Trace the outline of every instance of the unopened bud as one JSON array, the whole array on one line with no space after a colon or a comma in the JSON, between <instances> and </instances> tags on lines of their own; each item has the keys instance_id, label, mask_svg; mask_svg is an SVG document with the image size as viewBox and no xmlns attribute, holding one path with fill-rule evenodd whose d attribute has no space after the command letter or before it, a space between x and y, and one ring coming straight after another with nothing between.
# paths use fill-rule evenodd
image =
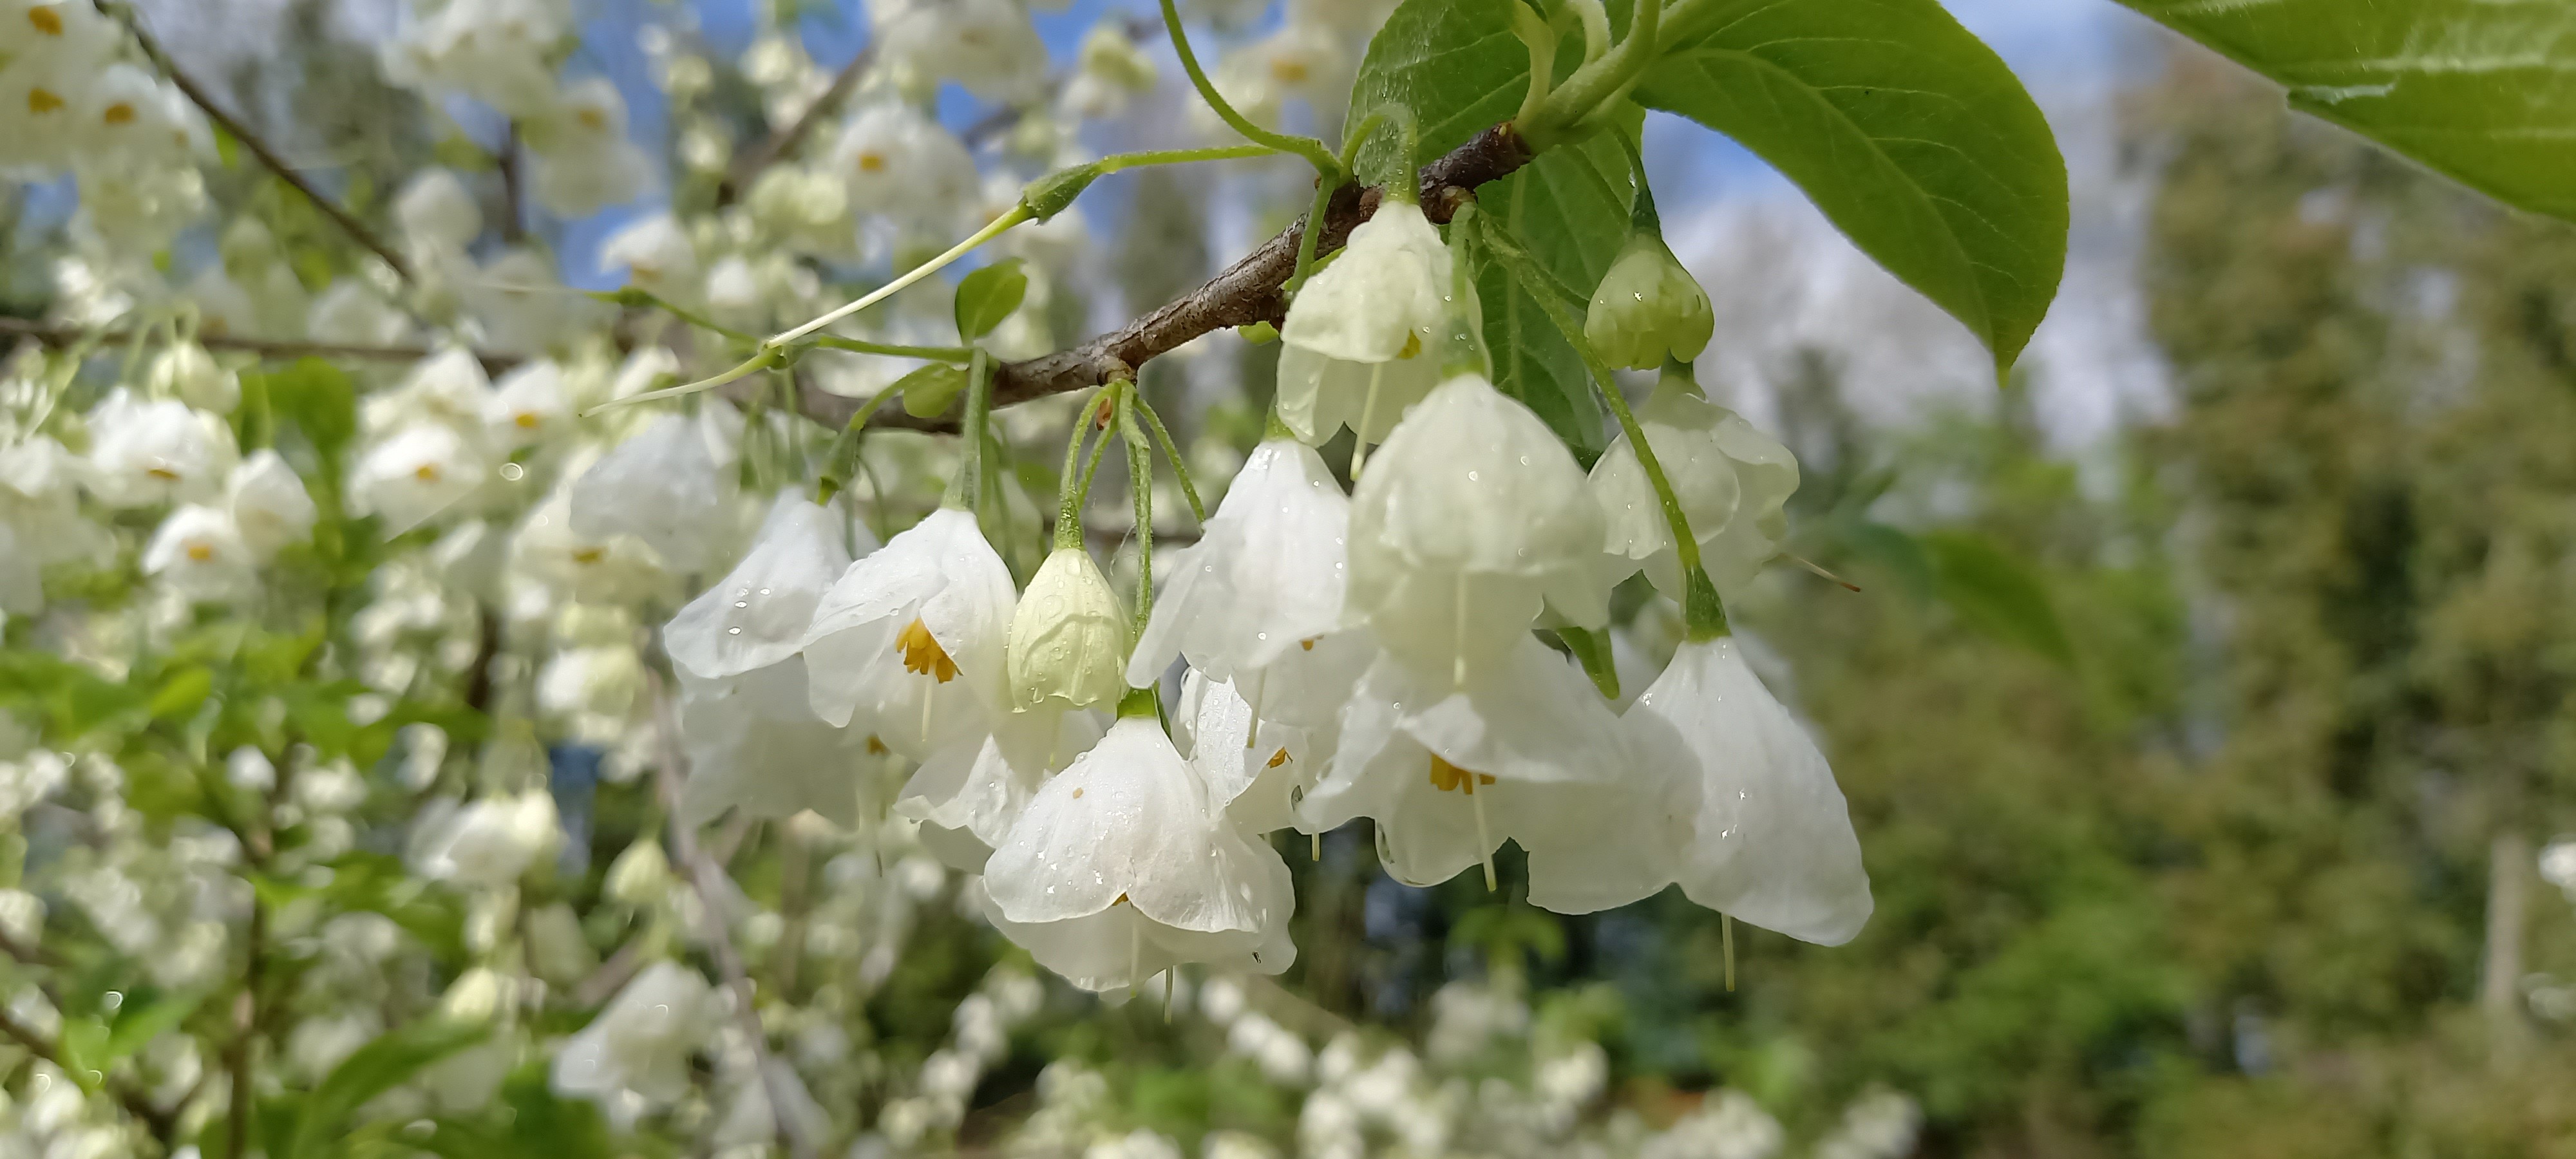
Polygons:
<instances>
[{"instance_id":1,"label":"unopened bud","mask_svg":"<svg viewBox=\"0 0 2576 1159\"><path fill-rule=\"evenodd\" d=\"M1633 232L1593 295L1585 325L1585 337L1603 359L1615 366L1637 369L1656 369L1668 358L1690 361L1705 349L1714 331L1713 309L1706 294L1655 232Z\"/></svg>"},{"instance_id":2,"label":"unopened bud","mask_svg":"<svg viewBox=\"0 0 2576 1159\"><path fill-rule=\"evenodd\" d=\"M1127 626L1114 590L1087 551L1078 546L1058 548L1047 558L1018 604L1008 639L1006 663L1014 705L1021 709L1041 707L1075 708L1117 700L1126 690L1123 674L1129 644Z\"/></svg>"}]
</instances>

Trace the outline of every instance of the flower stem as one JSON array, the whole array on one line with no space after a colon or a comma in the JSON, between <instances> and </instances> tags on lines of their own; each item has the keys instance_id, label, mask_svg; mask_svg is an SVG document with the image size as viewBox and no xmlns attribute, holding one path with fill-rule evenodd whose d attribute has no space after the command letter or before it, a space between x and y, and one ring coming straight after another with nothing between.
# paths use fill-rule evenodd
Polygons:
<instances>
[{"instance_id":1,"label":"flower stem","mask_svg":"<svg viewBox=\"0 0 2576 1159\"><path fill-rule=\"evenodd\" d=\"M1205 508L1175 441L1158 414L1138 391L1135 400L1136 407L1173 470L1195 520L1204 525L1207 517Z\"/></svg>"},{"instance_id":2,"label":"flower stem","mask_svg":"<svg viewBox=\"0 0 2576 1159\"><path fill-rule=\"evenodd\" d=\"M1639 0L1633 7L1628 34L1608 53L1578 69L1548 97L1536 115L1519 124L1520 132L1534 153L1568 140L1591 115L1618 98L1655 58L1663 0Z\"/></svg>"},{"instance_id":3,"label":"flower stem","mask_svg":"<svg viewBox=\"0 0 2576 1159\"><path fill-rule=\"evenodd\" d=\"M786 352L783 347L765 345L742 363L714 377L685 384L641 393L602 403L582 412L584 418L612 408L643 402L689 395L725 386L755 373L786 364Z\"/></svg>"},{"instance_id":4,"label":"flower stem","mask_svg":"<svg viewBox=\"0 0 2576 1159\"><path fill-rule=\"evenodd\" d=\"M912 358L953 364L969 362L973 353L969 347L924 346L881 343L826 334L815 337L815 344L825 348L865 354Z\"/></svg>"},{"instance_id":5,"label":"flower stem","mask_svg":"<svg viewBox=\"0 0 2576 1159\"><path fill-rule=\"evenodd\" d=\"M973 350L969 368L969 382L962 427L964 446L957 473L943 498L943 506L974 510L981 506L985 446L991 400L993 369L990 355L980 346Z\"/></svg>"},{"instance_id":6,"label":"flower stem","mask_svg":"<svg viewBox=\"0 0 2576 1159\"><path fill-rule=\"evenodd\" d=\"M1275 155L1283 151L1271 145L1256 142L1249 144L1182 149L1140 151L1109 155L1093 163L1102 175L1138 167L1220 160L1247 159Z\"/></svg>"},{"instance_id":7,"label":"flower stem","mask_svg":"<svg viewBox=\"0 0 2576 1159\"><path fill-rule=\"evenodd\" d=\"M872 396L855 411L827 454L823 472L818 476L815 503L824 506L847 485L848 476L842 464L856 461L864 429L875 412L901 392L887 388Z\"/></svg>"},{"instance_id":8,"label":"flower stem","mask_svg":"<svg viewBox=\"0 0 2576 1159\"><path fill-rule=\"evenodd\" d=\"M867 295L768 340L764 345L764 350L781 348L831 324L865 309L949 265L981 245L1033 216L1032 209L1024 202L995 218L983 228L940 255L916 267Z\"/></svg>"},{"instance_id":9,"label":"flower stem","mask_svg":"<svg viewBox=\"0 0 2576 1159\"><path fill-rule=\"evenodd\" d=\"M1161 9L1168 34L1191 82L1202 97L1225 122L1248 140L1268 146L1276 151L1295 153L1309 161L1319 174L1339 176L1341 171L1333 154L1314 138L1287 135L1260 128L1232 107L1207 77L1188 41L1174 0L1162 0Z\"/></svg>"},{"instance_id":10,"label":"flower stem","mask_svg":"<svg viewBox=\"0 0 2576 1159\"><path fill-rule=\"evenodd\" d=\"M1080 512L1086 488L1083 484L1082 455L1085 439L1093 428L1095 416L1104 400L1113 396L1122 382L1112 382L1097 389L1088 397L1072 423L1059 489L1059 510L1054 539L1054 549L1079 548L1082 544Z\"/></svg>"},{"instance_id":11,"label":"flower stem","mask_svg":"<svg viewBox=\"0 0 2576 1159\"><path fill-rule=\"evenodd\" d=\"M1152 522L1152 449L1140 427L1137 412L1142 407L1141 392L1132 387L1119 396L1118 423L1121 436L1127 447L1135 525L1134 540L1137 552L1137 593L1130 641L1141 637L1150 619L1153 599L1152 570L1153 529Z\"/></svg>"},{"instance_id":12,"label":"flower stem","mask_svg":"<svg viewBox=\"0 0 2576 1159\"><path fill-rule=\"evenodd\" d=\"M1301 226L1295 267L1291 276L1283 285L1283 291L1291 300L1311 275L1315 265L1319 239L1332 197L1342 183L1337 178L1327 175L1318 175L1314 197Z\"/></svg>"}]
</instances>

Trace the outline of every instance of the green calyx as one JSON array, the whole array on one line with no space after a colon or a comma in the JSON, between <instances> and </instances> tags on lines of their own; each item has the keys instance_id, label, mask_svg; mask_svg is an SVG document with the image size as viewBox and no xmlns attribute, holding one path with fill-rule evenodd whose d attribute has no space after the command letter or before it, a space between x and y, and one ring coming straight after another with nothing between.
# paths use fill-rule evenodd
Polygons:
<instances>
[{"instance_id":1,"label":"green calyx","mask_svg":"<svg viewBox=\"0 0 2576 1159\"><path fill-rule=\"evenodd\" d=\"M1703 567L1694 565L1688 569L1685 605L1686 638L1693 642L1703 642L1728 637L1731 632L1719 593Z\"/></svg>"},{"instance_id":2,"label":"green calyx","mask_svg":"<svg viewBox=\"0 0 2576 1159\"><path fill-rule=\"evenodd\" d=\"M1154 688L1130 688L1119 701L1116 712L1117 718L1157 718L1160 714L1159 696Z\"/></svg>"}]
</instances>

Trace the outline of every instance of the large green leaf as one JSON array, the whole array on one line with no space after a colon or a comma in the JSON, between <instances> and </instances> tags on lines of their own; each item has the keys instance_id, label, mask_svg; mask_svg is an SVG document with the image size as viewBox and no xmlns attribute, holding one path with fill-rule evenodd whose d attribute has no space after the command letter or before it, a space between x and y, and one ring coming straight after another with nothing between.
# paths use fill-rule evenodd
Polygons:
<instances>
[{"instance_id":1,"label":"large green leaf","mask_svg":"<svg viewBox=\"0 0 2576 1159\"><path fill-rule=\"evenodd\" d=\"M2510 204L2576 220L2576 5L2561 0L2237 0L2121 0L2127 5L2286 86L2291 106L2360 133Z\"/></svg>"},{"instance_id":2,"label":"large green leaf","mask_svg":"<svg viewBox=\"0 0 2576 1159\"><path fill-rule=\"evenodd\" d=\"M1627 236L1633 187L1631 163L1612 132L1634 134L1637 120L1578 144L1549 151L1509 177L1481 188L1478 203L1524 244L1533 260L1580 293L1597 286ZM1579 357L1529 290L1517 284L1498 262L1479 270L1478 289L1497 387L1529 405L1588 465L1606 446L1605 429L1588 373Z\"/></svg>"},{"instance_id":3,"label":"large green leaf","mask_svg":"<svg viewBox=\"0 0 2576 1159\"><path fill-rule=\"evenodd\" d=\"M305 1102L297 1120L289 1155L293 1159L317 1159L330 1154L346 1118L362 1105L411 1078L432 1065L483 1040L490 1033L487 1026L432 1020L401 1026L364 1045L333 1069Z\"/></svg>"},{"instance_id":4,"label":"large green leaf","mask_svg":"<svg viewBox=\"0 0 2576 1159\"><path fill-rule=\"evenodd\" d=\"M1647 73L1637 95L1645 104L1684 115L1741 143L1789 177L1866 254L1970 327L2007 369L2047 311L2062 274L2069 217L2065 167L2043 115L2003 62L1932 0L1720 0L1669 33L1667 54Z\"/></svg>"},{"instance_id":5,"label":"large green leaf","mask_svg":"<svg viewBox=\"0 0 2576 1159\"><path fill-rule=\"evenodd\" d=\"M1351 93L1350 116L1354 124L1382 105L1392 103L1411 109L1418 121L1420 158L1435 158L1517 113L1529 82L1528 50L1512 33L1510 15L1514 0L1403 0L1369 44ZM1366 181L1382 180L1394 161L1396 132L1375 133L1357 158L1357 171Z\"/></svg>"}]
</instances>

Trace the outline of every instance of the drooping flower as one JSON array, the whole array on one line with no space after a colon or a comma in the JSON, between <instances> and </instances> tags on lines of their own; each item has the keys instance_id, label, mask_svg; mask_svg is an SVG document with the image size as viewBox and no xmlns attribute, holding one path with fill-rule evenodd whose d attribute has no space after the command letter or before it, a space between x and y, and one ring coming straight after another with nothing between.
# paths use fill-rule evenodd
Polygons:
<instances>
[{"instance_id":1,"label":"drooping flower","mask_svg":"<svg viewBox=\"0 0 2576 1159\"><path fill-rule=\"evenodd\" d=\"M240 401L240 384L237 374L218 365L206 349L192 341L172 345L155 356L146 371L146 382L154 396L176 397L192 407L218 414L229 413Z\"/></svg>"},{"instance_id":2,"label":"drooping flower","mask_svg":"<svg viewBox=\"0 0 2576 1159\"><path fill-rule=\"evenodd\" d=\"M647 543L674 574L700 573L717 564L719 547L732 537L726 517L738 490L732 469L743 423L738 413L722 402L710 402L695 415L663 414L596 462L574 482L571 498L571 527L576 533L598 540L629 534Z\"/></svg>"},{"instance_id":3,"label":"drooping flower","mask_svg":"<svg viewBox=\"0 0 2576 1159\"><path fill-rule=\"evenodd\" d=\"M955 136L908 104L901 102L879 102L854 113L834 143L825 164L842 185L851 207L860 213L879 215L901 225L929 228L952 226L975 195L977 179L972 156Z\"/></svg>"},{"instance_id":4,"label":"drooping flower","mask_svg":"<svg viewBox=\"0 0 2576 1159\"><path fill-rule=\"evenodd\" d=\"M1166 583L1127 668L1128 683L1148 687L1178 654L1218 680L1251 680L1278 660L1312 654L1315 640L1341 627L1350 503L1314 449L1281 437L1256 446L1205 527L1199 541L1172 554Z\"/></svg>"},{"instance_id":5,"label":"drooping flower","mask_svg":"<svg viewBox=\"0 0 2576 1159\"><path fill-rule=\"evenodd\" d=\"M221 602L239 600L256 590L256 558L228 511L193 504L181 506L162 522L144 551L141 563L144 574L156 576L193 602Z\"/></svg>"},{"instance_id":6,"label":"drooping flower","mask_svg":"<svg viewBox=\"0 0 2576 1159\"><path fill-rule=\"evenodd\" d=\"M969 511L943 507L846 569L818 605L800 644L809 673L813 712L826 722L870 731L896 751L919 761L935 749L969 739L1008 711L1004 688L1004 654L1016 594L1009 572Z\"/></svg>"},{"instance_id":7,"label":"drooping flower","mask_svg":"<svg viewBox=\"0 0 2576 1159\"><path fill-rule=\"evenodd\" d=\"M435 821L421 845L420 870L428 877L489 889L513 885L538 859L560 844L562 837L552 796L541 788L520 793L488 795Z\"/></svg>"},{"instance_id":8,"label":"drooping flower","mask_svg":"<svg viewBox=\"0 0 2576 1159\"><path fill-rule=\"evenodd\" d=\"M433 422L421 422L405 427L367 452L353 470L349 489L354 510L383 517L386 534L399 534L431 519L482 486L487 467L479 452L451 427Z\"/></svg>"},{"instance_id":9,"label":"drooping flower","mask_svg":"<svg viewBox=\"0 0 2576 1159\"><path fill-rule=\"evenodd\" d=\"M254 452L233 470L227 484L228 508L240 534L257 559L264 562L283 547L310 539L319 511L300 478L275 450L264 448Z\"/></svg>"},{"instance_id":10,"label":"drooping flower","mask_svg":"<svg viewBox=\"0 0 2576 1159\"><path fill-rule=\"evenodd\" d=\"M786 493L776 501L747 554L725 578L683 607L664 629L665 647L675 664L701 680L721 680L777 664L797 655L819 601L850 563L843 519L799 494Z\"/></svg>"},{"instance_id":11,"label":"drooping flower","mask_svg":"<svg viewBox=\"0 0 2576 1159\"><path fill-rule=\"evenodd\" d=\"M1283 328L1277 404L1281 419L1305 442L1318 445L1347 425L1365 442L1376 443L1441 379L1437 341L1448 316L1453 260L1438 232L1416 204L1391 200L1353 231L1343 253L1309 280L1291 305Z\"/></svg>"},{"instance_id":12,"label":"drooping flower","mask_svg":"<svg viewBox=\"0 0 2576 1159\"><path fill-rule=\"evenodd\" d=\"M638 974L586 1028L565 1041L550 1067L551 1086L561 1096L590 1098L613 1110L624 1096L633 1095L652 1105L668 1104L686 1095L691 1086L689 1056L714 1033L721 1011L714 991L697 972L672 961L657 961Z\"/></svg>"},{"instance_id":13,"label":"drooping flower","mask_svg":"<svg viewBox=\"0 0 2576 1159\"><path fill-rule=\"evenodd\" d=\"M1608 585L1602 581L1600 513L1570 452L1526 406L1499 393L1482 375L1462 374L1443 383L1396 429L1358 485L1351 510L1349 607L1351 619L1366 622L1382 647L1425 672L1461 685L1480 667L1498 662L1526 633L1545 603L1581 626L1606 623Z\"/></svg>"},{"instance_id":14,"label":"drooping flower","mask_svg":"<svg viewBox=\"0 0 2576 1159\"><path fill-rule=\"evenodd\" d=\"M1800 473L1793 453L1732 411L1708 400L1685 366L1667 364L1654 393L1636 414L1700 544L1704 566L1721 592L1731 594L1749 584L1786 537L1785 502L1796 490ZM1609 578L1615 582L1642 568L1659 589L1677 601L1684 597L1682 568L1658 499L1624 433L1595 464L1588 483L1606 518Z\"/></svg>"},{"instance_id":15,"label":"drooping flower","mask_svg":"<svg viewBox=\"0 0 2576 1159\"><path fill-rule=\"evenodd\" d=\"M1097 712L1076 710L1000 714L982 734L949 743L927 755L900 791L893 812L922 822L920 841L944 863L965 872L982 872L993 848L1001 844L1041 785L1099 742L1104 733Z\"/></svg>"},{"instance_id":16,"label":"drooping flower","mask_svg":"<svg viewBox=\"0 0 2576 1159\"><path fill-rule=\"evenodd\" d=\"M1672 874L1691 900L1753 924L1815 943L1835 946L1855 937L1874 909L1868 879L1844 797L1813 740L1754 674L1731 636L1682 644L1664 673L1639 699L1624 721L1639 743L1683 755L1676 808L1690 829Z\"/></svg>"},{"instance_id":17,"label":"drooping flower","mask_svg":"<svg viewBox=\"0 0 2576 1159\"><path fill-rule=\"evenodd\" d=\"M454 171L438 167L423 170L406 183L394 204L395 219L407 241L416 247L432 250L462 250L480 235L483 223L480 206Z\"/></svg>"},{"instance_id":18,"label":"drooping flower","mask_svg":"<svg viewBox=\"0 0 2576 1159\"><path fill-rule=\"evenodd\" d=\"M1047 52L1024 7L1006 0L883 0L869 7L882 59L909 73L913 82L926 86L945 80L956 81L980 98L1002 102L1024 101L1042 90L1047 74Z\"/></svg>"},{"instance_id":19,"label":"drooping flower","mask_svg":"<svg viewBox=\"0 0 2576 1159\"><path fill-rule=\"evenodd\" d=\"M1011 703L1017 710L1078 708L1119 699L1128 688L1123 676L1129 643L1127 620L1114 590L1086 549L1076 546L1058 548L1044 561L1015 610L1007 642L1006 657Z\"/></svg>"},{"instance_id":20,"label":"drooping flower","mask_svg":"<svg viewBox=\"0 0 2576 1159\"><path fill-rule=\"evenodd\" d=\"M1003 933L1078 986L1098 991L1131 985L1182 962L1208 962L1253 972L1278 973L1294 959L1286 928L1294 894L1284 860L1227 821L1199 773L1183 760L1156 720L1131 716L1117 721L1100 743L1039 789L986 865L988 912Z\"/></svg>"},{"instance_id":21,"label":"drooping flower","mask_svg":"<svg viewBox=\"0 0 2576 1159\"><path fill-rule=\"evenodd\" d=\"M1352 649L1362 656L1361 664L1335 683L1331 706L1316 719L1281 719L1266 714L1268 710L1294 704L1300 697L1284 697L1264 703L1261 717L1237 686L1194 669L1184 678L1174 722L1184 728L1190 763L1206 779L1212 795L1234 823L1257 835L1297 825L1297 805L1332 757L1339 733L1334 711L1357 683L1374 648ZM1347 632L1340 639L1365 636Z\"/></svg>"},{"instance_id":22,"label":"drooping flower","mask_svg":"<svg viewBox=\"0 0 2576 1159\"><path fill-rule=\"evenodd\" d=\"M147 401L121 388L89 413L88 422L93 442L89 458L89 487L102 503L124 509L180 502L206 502L215 498L237 455L230 430L217 418L174 399Z\"/></svg>"},{"instance_id":23,"label":"drooping flower","mask_svg":"<svg viewBox=\"0 0 2576 1159\"><path fill-rule=\"evenodd\" d=\"M669 213L646 216L616 231L602 245L599 261L604 268L626 267L628 284L669 300L688 302L698 297L700 269L696 248L680 223Z\"/></svg>"},{"instance_id":24,"label":"drooping flower","mask_svg":"<svg viewBox=\"0 0 2576 1159\"><path fill-rule=\"evenodd\" d=\"M1672 769L1658 750L1639 750L1583 676L1524 631L1501 662L1476 670L1465 687L1451 690L1390 657L1369 669L1343 713L1339 743L1330 766L1299 802L1300 828L1321 833L1362 815L1375 820L1386 872L1409 885L1432 885L1489 859L1504 839L1516 841L1529 855L1530 903L1562 913L1590 912L1646 897L1664 886L1681 830L1672 808Z\"/></svg>"},{"instance_id":25,"label":"drooping flower","mask_svg":"<svg viewBox=\"0 0 2576 1159\"><path fill-rule=\"evenodd\" d=\"M503 377L485 403L483 414L488 440L497 447L516 448L542 441L569 421L573 415L561 367L551 360L541 359L520 366Z\"/></svg>"},{"instance_id":26,"label":"drooping flower","mask_svg":"<svg viewBox=\"0 0 2576 1159\"><path fill-rule=\"evenodd\" d=\"M1585 338L1601 357L1615 366L1651 370L1670 359L1689 362L1707 346L1714 329L1714 313L1706 293L1674 256L1658 232L1641 228L1630 235L1595 291L1585 321Z\"/></svg>"}]
</instances>

